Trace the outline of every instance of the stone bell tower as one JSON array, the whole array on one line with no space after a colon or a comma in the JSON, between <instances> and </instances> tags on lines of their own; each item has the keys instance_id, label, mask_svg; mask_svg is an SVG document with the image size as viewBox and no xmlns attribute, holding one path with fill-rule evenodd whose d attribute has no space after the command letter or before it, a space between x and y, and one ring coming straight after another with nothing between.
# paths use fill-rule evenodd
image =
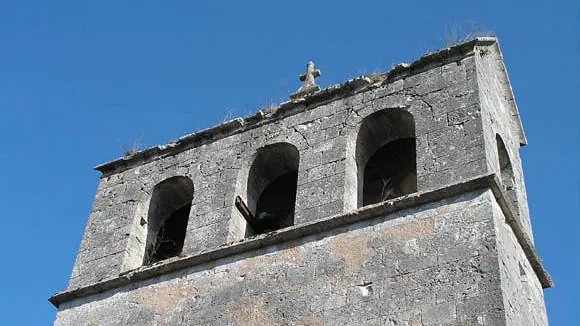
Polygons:
<instances>
[{"instance_id":1,"label":"stone bell tower","mask_svg":"<svg viewBox=\"0 0 580 326\"><path fill-rule=\"evenodd\" d=\"M309 62L301 88L277 108L260 111L180 138L176 143L158 146L95 167L103 173L67 289L49 298L58 309L55 325L548 325L542 289L553 285L535 250L519 151L527 142L496 38L479 38L426 55L409 64L398 65L386 73L364 76L321 90L314 80L321 73Z\"/></svg>"}]
</instances>

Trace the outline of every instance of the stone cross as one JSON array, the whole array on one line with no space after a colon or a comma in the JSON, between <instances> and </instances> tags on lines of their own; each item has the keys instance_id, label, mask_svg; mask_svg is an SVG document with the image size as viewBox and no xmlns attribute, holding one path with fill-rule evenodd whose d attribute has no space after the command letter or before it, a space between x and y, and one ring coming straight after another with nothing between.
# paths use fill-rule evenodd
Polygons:
<instances>
[{"instance_id":1,"label":"stone cross","mask_svg":"<svg viewBox=\"0 0 580 326\"><path fill-rule=\"evenodd\" d=\"M310 61L307 64L307 71L300 75L300 80L304 82L301 87L294 93L290 95L291 100L295 100L300 99L312 94L320 90L320 88L315 82L315 78L320 76L321 74L320 70L314 70L314 63Z\"/></svg>"}]
</instances>

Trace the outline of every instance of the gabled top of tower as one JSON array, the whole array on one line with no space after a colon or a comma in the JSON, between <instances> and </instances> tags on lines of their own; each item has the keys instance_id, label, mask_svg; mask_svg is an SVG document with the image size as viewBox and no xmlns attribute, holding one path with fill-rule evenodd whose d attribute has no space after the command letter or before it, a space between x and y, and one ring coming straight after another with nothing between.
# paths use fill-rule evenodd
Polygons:
<instances>
[{"instance_id":1,"label":"gabled top of tower","mask_svg":"<svg viewBox=\"0 0 580 326\"><path fill-rule=\"evenodd\" d=\"M312 62L307 63L307 71L299 77L304 83L296 92L290 95L290 101L282 103L277 107L258 111L255 115L242 118L238 118L180 137L177 141L164 145L157 145L99 165L94 168L107 176L150 161L162 156L174 154L195 147L275 121L285 117L299 113L330 101L378 87L445 63L452 62L461 56L474 51L481 51L478 55L493 54L497 70L501 72L501 84L496 86L504 89L513 121L514 131L518 136L520 145L526 145L527 142L509 79L503 61L503 57L496 37L479 37L468 41L426 54L411 63L399 63L387 72L357 77L342 84L338 84L322 89L313 80L320 75L320 70L315 70Z\"/></svg>"}]
</instances>

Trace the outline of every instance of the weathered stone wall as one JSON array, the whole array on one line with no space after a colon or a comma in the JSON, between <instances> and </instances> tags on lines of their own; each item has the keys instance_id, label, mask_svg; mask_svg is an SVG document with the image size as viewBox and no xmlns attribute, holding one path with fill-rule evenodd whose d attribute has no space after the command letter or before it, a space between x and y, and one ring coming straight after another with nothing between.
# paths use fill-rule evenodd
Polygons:
<instances>
[{"instance_id":1,"label":"weathered stone wall","mask_svg":"<svg viewBox=\"0 0 580 326\"><path fill-rule=\"evenodd\" d=\"M408 65L399 65L385 75L360 78L323 90L303 100L293 102L184 137L171 144L154 148L97 167L103 173L67 290L50 298L59 308L55 325L488 325L547 325L542 289L552 285L533 246L530 222L518 148L526 142L496 40L481 39L428 55ZM417 193L371 207L359 208L358 134L365 118L376 112L401 110L415 119ZM248 202L250 168L260 147L283 142L298 151L298 175L294 227L244 241L247 224L233 205L237 194ZM187 176L195 187L182 255L142 268L149 206L154 186L173 176ZM517 199L515 208L510 193L495 174L501 175L496 134L502 138L513 169Z\"/></svg>"},{"instance_id":2,"label":"weathered stone wall","mask_svg":"<svg viewBox=\"0 0 580 326\"><path fill-rule=\"evenodd\" d=\"M521 124L518 111L498 44L475 48L475 54L479 87L478 86L486 149L486 157L489 170L499 174L498 150L496 144L496 134L501 137L507 149L515 177L515 193L517 197L516 214L523 226L528 237L533 241L533 236L521 161L519 153L520 146L527 144Z\"/></svg>"},{"instance_id":3,"label":"weathered stone wall","mask_svg":"<svg viewBox=\"0 0 580 326\"><path fill-rule=\"evenodd\" d=\"M372 88L328 102L315 102L295 114L281 118L266 118L260 123L223 138L171 155L158 157L154 160L102 178L96 196L69 285L69 290L115 277L120 273L139 267L142 260L144 237L140 218L146 219L150 196L154 186L166 178L179 175L190 177L195 187L183 255L195 255L244 238L246 224L233 205L235 196L240 194L245 200L248 171L257 149L265 145L280 142L292 144L299 150L300 156L295 217L295 223L299 224L357 209L357 168L354 160L357 134L363 118L377 111L401 108L413 114L416 126L418 191L430 190L483 174L486 170L482 126L479 112L477 83L473 53L468 52L435 61L411 71L405 76Z\"/></svg>"},{"instance_id":4,"label":"weathered stone wall","mask_svg":"<svg viewBox=\"0 0 580 326\"><path fill-rule=\"evenodd\" d=\"M398 212L294 241L235 256L63 304L60 308L55 325L410 325L502 325L505 319L494 223L494 197L490 190L481 190L445 200Z\"/></svg>"},{"instance_id":5,"label":"weathered stone wall","mask_svg":"<svg viewBox=\"0 0 580 326\"><path fill-rule=\"evenodd\" d=\"M531 326L542 325L548 325L547 316L542 287L527 258L521 246L518 242L513 231L506 222L504 214L498 205L494 202L493 211L498 252L501 280L501 285L506 316L506 325L527 325Z\"/></svg>"}]
</instances>

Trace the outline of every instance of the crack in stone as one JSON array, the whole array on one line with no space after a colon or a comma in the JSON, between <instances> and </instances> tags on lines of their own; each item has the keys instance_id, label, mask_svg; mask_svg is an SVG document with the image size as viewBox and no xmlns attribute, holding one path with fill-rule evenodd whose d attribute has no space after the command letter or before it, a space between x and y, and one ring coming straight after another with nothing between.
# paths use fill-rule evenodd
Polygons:
<instances>
[{"instance_id":1,"label":"crack in stone","mask_svg":"<svg viewBox=\"0 0 580 326\"><path fill-rule=\"evenodd\" d=\"M310 145L307 139L304 134L301 134L303 133L299 131L297 126L293 126L294 131L301 135L302 137L306 143L306 147L309 148L310 146Z\"/></svg>"},{"instance_id":2,"label":"crack in stone","mask_svg":"<svg viewBox=\"0 0 580 326\"><path fill-rule=\"evenodd\" d=\"M418 96L418 101L423 104L426 105L430 112L433 119L435 118L433 106L426 101L424 100L422 96Z\"/></svg>"}]
</instances>

